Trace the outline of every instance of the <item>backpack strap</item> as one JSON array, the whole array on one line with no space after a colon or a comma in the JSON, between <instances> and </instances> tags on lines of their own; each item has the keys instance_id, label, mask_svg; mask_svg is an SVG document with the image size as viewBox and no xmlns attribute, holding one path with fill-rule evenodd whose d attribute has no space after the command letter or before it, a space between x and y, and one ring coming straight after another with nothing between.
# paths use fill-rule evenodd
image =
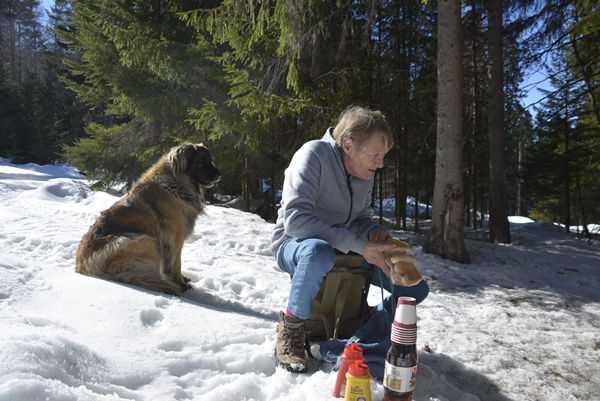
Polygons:
<instances>
[{"instance_id":1,"label":"backpack strap","mask_svg":"<svg viewBox=\"0 0 600 401\"><path fill-rule=\"evenodd\" d=\"M360 254L337 254L334 266L324 279L319 292L313 303L313 315L306 321L307 329L310 333L308 337L313 340L336 338L346 338L364 325L364 319L369 309L367 298L373 270L373 266L368 269L359 267L364 260Z\"/></svg>"},{"instance_id":2,"label":"backpack strap","mask_svg":"<svg viewBox=\"0 0 600 401\"><path fill-rule=\"evenodd\" d=\"M325 285L321 307L321 313L327 337L330 338L337 338L340 322L348 296L353 287L352 285L353 277L352 273L343 271L336 271L332 274L328 275Z\"/></svg>"}]
</instances>

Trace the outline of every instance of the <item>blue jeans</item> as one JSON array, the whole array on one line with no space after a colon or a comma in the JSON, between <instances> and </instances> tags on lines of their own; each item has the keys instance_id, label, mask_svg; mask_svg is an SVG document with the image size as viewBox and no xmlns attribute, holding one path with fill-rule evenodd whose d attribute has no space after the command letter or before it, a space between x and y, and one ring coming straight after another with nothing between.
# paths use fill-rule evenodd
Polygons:
<instances>
[{"instance_id":1,"label":"blue jeans","mask_svg":"<svg viewBox=\"0 0 600 401\"><path fill-rule=\"evenodd\" d=\"M325 276L332 268L335 262L335 251L326 241L313 238L304 239L290 238L281 245L278 252L278 264L281 269L290 274L292 283L287 307L294 316L303 319L308 319L312 314L312 304L318 293L322 281ZM422 302L429 293L429 288L424 279L414 287L393 286L388 277L383 273L379 267L375 266L371 284L383 288L392 294L376 307L374 311L384 309L391 313L395 308L398 296L407 296L415 298L417 303ZM365 261L360 267L369 268L369 264Z\"/></svg>"}]
</instances>

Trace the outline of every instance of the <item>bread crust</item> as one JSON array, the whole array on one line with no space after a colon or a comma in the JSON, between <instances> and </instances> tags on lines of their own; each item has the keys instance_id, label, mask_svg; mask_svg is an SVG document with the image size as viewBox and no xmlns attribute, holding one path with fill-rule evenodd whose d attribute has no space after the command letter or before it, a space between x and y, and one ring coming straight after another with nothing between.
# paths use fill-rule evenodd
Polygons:
<instances>
[{"instance_id":1,"label":"bread crust","mask_svg":"<svg viewBox=\"0 0 600 401\"><path fill-rule=\"evenodd\" d=\"M390 276L395 285L404 286L413 286L417 284L422 280L422 276L417 267L417 259L409 245L401 241L391 238L378 242L385 243L390 243L396 246L389 250L383 252L385 260L390 269Z\"/></svg>"}]
</instances>

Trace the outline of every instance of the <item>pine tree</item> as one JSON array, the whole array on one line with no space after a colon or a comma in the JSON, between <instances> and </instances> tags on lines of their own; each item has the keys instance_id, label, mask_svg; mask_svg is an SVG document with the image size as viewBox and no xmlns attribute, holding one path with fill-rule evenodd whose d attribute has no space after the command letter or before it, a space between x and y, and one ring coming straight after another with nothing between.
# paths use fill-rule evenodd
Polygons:
<instances>
[{"instance_id":1,"label":"pine tree","mask_svg":"<svg viewBox=\"0 0 600 401\"><path fill-rule=\"evenodd\" d=\"M587 230L587 225L600 217L600 203L596 192L599 188L597 177L600 172L600 164L597 128L593 115L585 112L586 104L576 99L585 99L585 83L573 81L573 74L578 70L561 71L562 66L567 58L564 54L562 59L555 59L555 76L551 79L556 91L547 91L547 99L538 112L536 136L525 164L525 185L528 196L534 204L531 213L533 218L560 222L568 232L576 221Z\"/></svg>"},{"instance_id":2,"label":"pine tree","mask_svg":"<svg viewBox=\"0 0 600 401\"><path fill-rule=\"evenodd\" d=\"M20 152L17 141L19 137L19 104L20 102L17 89L17 85L10 79L10 74L2 63L0 65L0 152L0 156L4 157L9 156L14 156Z\"/></svg>"},{"instance_id":3,"label":"pine tree","mask_svg":"<svg viewBox=\"0 0 600 401\"><path fill-rule=\"evenodd\" d=\"M0 47L4 62L2 75L5 106L1 117L3 128L0 149L3 156L11 156L14 162L34 162L43 164L53 161L57 158L57 146L53 121L52 100L53 96L45 80L45 60L44 56L45 44L41 21L40 0L25 0L17 1L11 0L0 4L0 32L2 36Z\"/></svg>"},{"instance_id":4,"label":"pine tree","mask_svg":"<svg viewBox=\"0 0 600 401\"><path fill-rule=\"evenodd\" d=\"M600 87L599 83L600 69L600 33L598 29L600 22L600 3L592 1L582 0L580 1L575 1L575 9L573 13L575 19L569 33L570 34L569 41L571 64L584 83L583 87L587 97L588 108L594 119L600 134Z\"/></svg>"},{"instance_id":5,"label":"pine tree","mask_svg":"<svg viewBox=\"0 0 600 401\"><path fill-rule=\"evenodd\" d=\"M469 259L464 242L463 220L464 216L464 198L462 170L462 43L461 16L461 4L459 0L441 0L438 4L439 9L438 32L438 97L436 175L433 199L433 212L430 236L429 250L433 253L460 263L468 263Z\"/></svg>"},{"instance_id":6,"label":"pine tree","mask_svg":"<svg viewBox=\"0 0 600 401\"><path fill-rule=\"evenodd\" d=\"M2 57L7 62L11 80L21 82L27 72L39 70L42 60L42 52L44 41L41 23L40 0L5 0L0 5L0 33L3 37L0 42Z\"/></svg>"},{"instance_id":7,"label":"pine tree","mask_svg":"<svg viewBox=\"0 0 600 401\"><path fill-rule=\"evenodd\" d=\"M598 217L597 195L591 194L598 189L597 178L597 160L600 126L597 109L599 94L596 76L599 70L597 21L600 16L598 2L563 0L544 7L536 17L544 22L543 29L533 36L544 55L549 55L553 63L549 68L553 91L545 91L545 97L538 111L536 134L524 167L523 181L529 201L532 205L531 213L532 217L562 222L567 228L577 220L583 226Z\"/></svg>"},{"instance_id":8,"label":"pine tree","mask_svg":"<svg viewBox=\"0 0 600 401\"><path fill-rule=\"evenodd\" d=\"M93 120L93 116L87 106L81 101L77 99L76 93L67 88L66 83L76 78L71 76L65 60L74 62L78 60L75 54L61 38L73 32L75 28L72 17L73 7L71 0L56 0L48 16L47 35L46 67L44 71L45 82L53 99L52 103L53 107L51 111L55 117L54 124L60 147L73 146L77 140L85 135L84 127L87 121ZM61 158L63 152L61 148Z\"/></svg>"},{"instance_id":9,"label":"pine tree","mask_svg":"<svg viewBox=\"0 0 600 401\"><path fill-rule=\"evenodd\" d=\"M488 0L488 7L489 86L488 103L490 182L490 212L489 229L487 241L497 243L510 243L510 230L507 216L506 179L506 158L505 153L506 149L504 112L505 104L504 100L503 27L503 0Z\"/></svg>"},{"instance_id":10,"label":"pine tree","mask_svg":"<svg viewBox=\"0 0 600 401\"><path fill-rule=\"evenodd\" d=\"M34 162L41 165L50 163L56 160L57 156L60 151L59 143L54 124L53 104L54 95L43 79L36 73L28 71L22 79L20 87L21 97L20 111L21 121L19 135L20 149L22 149L21 158L21 162Z\"/></svg>"},{"instance_id":11,"label":"pine tree","mask_svg":"<svg viewBox=\"0 0 600 401\"><path fill-rule=\"evenodd\" d=\"M222 2L219 7L194 10L186 14L186 19L198 32L201 39L207 34L224 47L214 58L222 65L228 97L207 99L201 109L193 110L190 119L199 130L209 130L212 138L232 138L241 154L242 180L257 180L242 171L255 171L266 178L271 188L282 181L282 173L294 151L306 140L322 137L326 128L336 120L339 113L364 93L365 80L370 80L372 70L359 68L368 50L365 45L357 45L358 39L349 27L355 23L350 2L341 5L333 1L318 3L307 3L284 0L269 2L255 2L243 0ZM251 182L243 182L243 195L249 205ZM274 195L270 193L271 210L270 215L274 214Z\"/></svg>"},{"instance_id":12,"label":"pine tree","mask_svg":"<svg viewBox=\"0 0 600 401\"><path fill-rule=\"evenodd\" d=\"M125 178L127 186L139 172L139 168L153 162L169 147L183 141L201 141L205 136L186 121L188 109L197 107L203 103L203 98L213 98L219 91L220 71L210 59L212 45L207 41L202 49L196 42L194 31L181 20L179 13L190 7L186 1L165 2L144 0L134 1L109 1L75 0L73 19L76 29L72 32L63 33L62 38L77 55L79 61L68 61L70 72L69 87L75 91L81 99L94 108L106 111L102 125L94 125L89 128L90 141L98 141L94 146L83 140L66 150L72 162L83 160L86 153L97 151L103 154L120 154L118 160L136 160L120 166L123 170L118 175L112 166L101 163L89 172L100 178L102 183L115 183Z\"/></svg>"}]
</instances>

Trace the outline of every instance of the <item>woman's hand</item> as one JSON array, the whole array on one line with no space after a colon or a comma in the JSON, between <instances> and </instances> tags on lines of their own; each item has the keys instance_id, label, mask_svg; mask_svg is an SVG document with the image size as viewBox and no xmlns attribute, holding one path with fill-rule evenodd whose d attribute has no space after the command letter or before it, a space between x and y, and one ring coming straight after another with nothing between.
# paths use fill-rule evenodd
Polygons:
<instances>
[{"instance_id":1,"label":"woman's hand","mask_svg":"<svg viewBox=\"0 0 600 401\"><path fill-rule=\"evenodd\" d=\"M383 228L380 228L377 232L370 237L370 241L379 242L383 242L387 240L392 238L388 232Z\"/></svg>"},{"instance_id":2,"label":"woman's hand","mask_svg":"<svg viewBox=\"0 0 600 401\"><path fill-rule=\"evenodd\" d=\"M364 252L362 256L363 256L368 263L376 265L389 277L390 275L390 268L385 261L382 251L394 248L394 244L388 243L383 243L372 241L368 242ZM389 234L383 230L388 236ZM379 234L382 230L377 233Z\"/></svg>"}]
</instances>

